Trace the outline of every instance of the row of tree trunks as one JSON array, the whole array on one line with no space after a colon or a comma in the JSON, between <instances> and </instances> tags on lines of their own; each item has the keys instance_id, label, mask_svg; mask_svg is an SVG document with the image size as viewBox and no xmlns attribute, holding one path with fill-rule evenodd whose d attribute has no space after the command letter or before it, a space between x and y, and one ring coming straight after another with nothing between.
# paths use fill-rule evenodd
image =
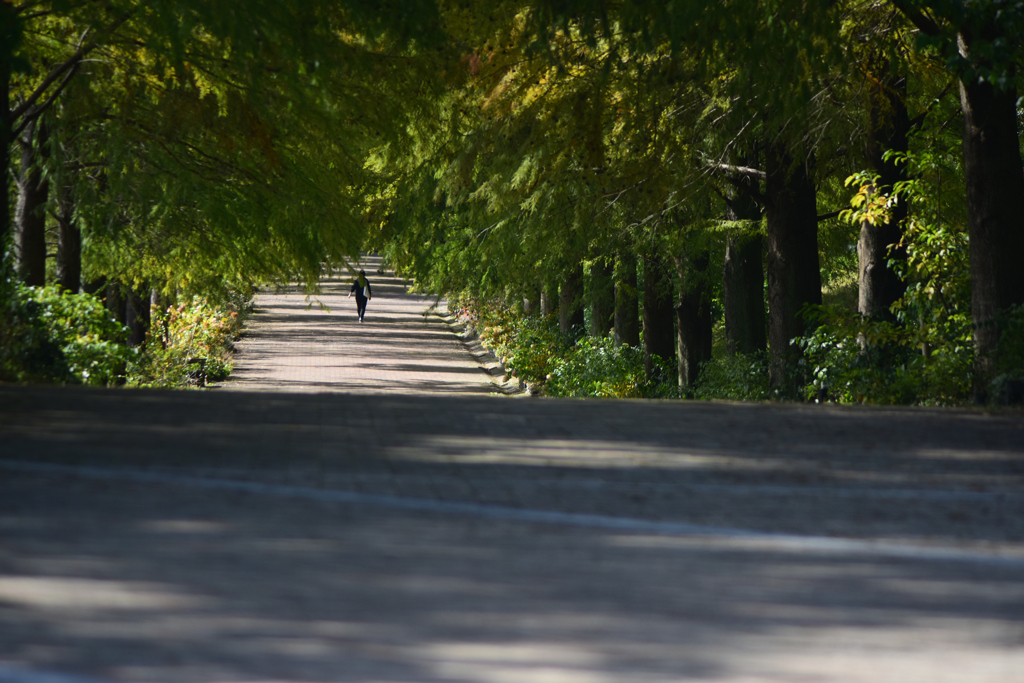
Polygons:
<instances>
[{"instance_id":1,"label":"row of tree trunks","mask_svg":"<svg viewBox=\"0 0 1024 683\"><path fill-rule=\"evenodd\" d=\"M18 141L21 149L20 173L17 183L18 194L15 208L13 253L18 274L23 283L32 286L46 285L47 238L46 231L46 210L50 195L50 181L43 168L49 156L49 136L45 118L39 118L26 125ZM62 178L57 186L57 248L56 259L57 283L64 289L77 293L81 287L82 237L74 215L74 201L70 179Z\"/></svg>"},{"instance_id":2,"label":"row of tree trunks","mask_svg":"<svg viewBox=\"0 0 1024 683\"><path fill-rule=\"evenodd\" d=\"M769 370L771 387L785 394L792 392L792 372L799 357L798 350L791 346L790 341L808 331L808 322L802 313L804 305L821 305L821 283L818 247L816 193L806 162L794 160L793 153L784 142L777 140L768 145L766 156L766 207L769 313Z\"/></svg>"}]
</instances>

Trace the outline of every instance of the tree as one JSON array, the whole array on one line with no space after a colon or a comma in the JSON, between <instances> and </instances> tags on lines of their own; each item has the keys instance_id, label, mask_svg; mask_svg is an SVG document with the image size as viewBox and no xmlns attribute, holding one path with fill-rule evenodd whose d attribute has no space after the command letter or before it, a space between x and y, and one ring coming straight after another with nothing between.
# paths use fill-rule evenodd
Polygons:
<instances>
[{"instance_id":1,"label":"tree","mask_svg":"<svg viewBox=\"0 0 1024 683\"><path fill-rule=\"evenodd\" d=\"M57 102L64 102L53 131L64 147L61 175L77 205L72 214L86 231L86 267L92 277L106 272L137 281L153 278L163 285L197 289L261 279L302 279L314 286L324 263L339 263L358 254L364 229L360 200L370 177L362 163L368 149L404 136L401 116L374 115L417 88L408 50L437 39L437 13L433 2L407 3L408 13L385 14L363 2L320 1L289 8L273 2L142 2L126 0L100 4L83 1L4 8L16 31L29 26L31 39L4 43L21 63L37 67L3 81L21 97L6 118L12 132L21 131Z\"/></svg>"},{"instance_id":2,"label":"tree","mask_svg":"<svg viewBox=\"0 0 1024 683\"><path fill-rule=\"evenodd\" d=\"M963 150L970 247L972 310L977 366L975 390L979 399L984 399L997 364L996 353L1003 330L1001 318L1013 306L1024 304L1024 272L1019 263L1019 255L1024 252L1024 166L1021 161L1017 105L1017 65L1024 40L1024 5L1008 2L991 2L891 0L893 4L924 34L923 48L937 48L958 80L963 118Z\"/></svg>"}]
</instances>

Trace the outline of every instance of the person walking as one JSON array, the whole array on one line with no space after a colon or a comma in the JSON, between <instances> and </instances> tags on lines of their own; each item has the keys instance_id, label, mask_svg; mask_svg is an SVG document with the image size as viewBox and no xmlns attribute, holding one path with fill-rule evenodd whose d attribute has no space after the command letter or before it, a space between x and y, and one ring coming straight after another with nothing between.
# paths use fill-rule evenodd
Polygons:
<instances>
[{"instance_id":1,"label":"person walking","mask_svg":"<svg viewBox=\"0 0 1024 683\"><path fill-rule=\"evenodd\" d=\"M350 298L354 292L356 296L357 310L359 322L363 322L367 301L372 298L371 287L364 270L360 270L356 279L353 283L347 298Z\"/></svg>"}]
</instances>

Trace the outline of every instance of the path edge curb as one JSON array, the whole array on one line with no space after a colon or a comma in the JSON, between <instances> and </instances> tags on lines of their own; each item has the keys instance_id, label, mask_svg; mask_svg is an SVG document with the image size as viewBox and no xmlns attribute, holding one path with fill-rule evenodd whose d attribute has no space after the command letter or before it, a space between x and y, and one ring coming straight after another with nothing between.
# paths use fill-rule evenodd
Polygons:
<instances>
[{"instance_id":1,"label":"path edge curb","mask_svg":"<svg viewBox=\"0 0 1024 683\"><path fill-rule=\"evenodd\" d=\"M501 360L496 357L494 353L482 344L477 333L469 328L447 309L447 301L433 303L423 315L433 315L441 320L461 342L466 349L473 357L500 393L510 396L524 396L531 395L524 382L508 374L507 370Z\"/></svg>"}]
</instances>

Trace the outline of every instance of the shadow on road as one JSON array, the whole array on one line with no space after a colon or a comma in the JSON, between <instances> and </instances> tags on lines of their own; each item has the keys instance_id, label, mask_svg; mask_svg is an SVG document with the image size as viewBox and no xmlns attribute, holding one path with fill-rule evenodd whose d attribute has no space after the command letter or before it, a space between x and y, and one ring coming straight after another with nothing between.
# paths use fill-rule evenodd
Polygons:
<instances>
[{"instance_id":1,"label":"shadow on road","mask_svg":"<svg viewBox=\"0 0 1024 683\"><path fill-rule=\"evenodd\" d=\"M1024 642L1024 571L1019 560L1024 516L1022 423L1018 417L942 411L837 409L800 406L321 394L126 391L0 386L0 453L3 459L182 474L365 493L789 532L1001 549L1018 560L1008 564L792 550L744 537L645 534L302 499L272 499L254 493L0 468L0 680L6 663L126 681L569 681L744 680L951 681L1009 681L1021 671Z\"/></svg>"}]
</instances>

